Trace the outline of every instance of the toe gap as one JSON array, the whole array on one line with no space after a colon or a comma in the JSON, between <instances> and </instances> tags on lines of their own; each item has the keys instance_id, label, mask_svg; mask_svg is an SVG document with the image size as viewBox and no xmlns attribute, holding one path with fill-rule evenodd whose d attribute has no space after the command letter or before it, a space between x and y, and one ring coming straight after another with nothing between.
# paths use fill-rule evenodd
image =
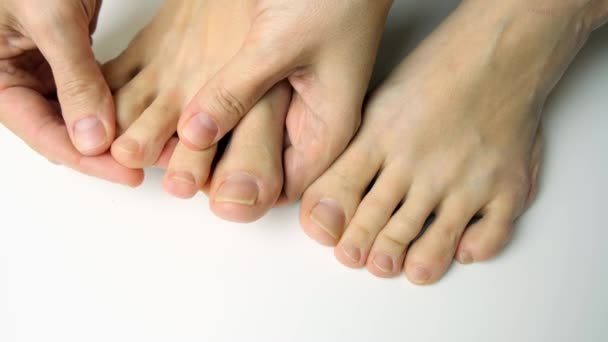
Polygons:
<instances>
[{"instance_id":1,"label":"toe gap","mask_svg":"<svg viewBox=\"0 0 608 342\"><path fill-rule=\"evenodd\" d=\"M433 223L436 219L436 215L434 211L426 220L418 235L413 239L411 244L413 244L420 239Z\"/></svg>"}]
</instances>

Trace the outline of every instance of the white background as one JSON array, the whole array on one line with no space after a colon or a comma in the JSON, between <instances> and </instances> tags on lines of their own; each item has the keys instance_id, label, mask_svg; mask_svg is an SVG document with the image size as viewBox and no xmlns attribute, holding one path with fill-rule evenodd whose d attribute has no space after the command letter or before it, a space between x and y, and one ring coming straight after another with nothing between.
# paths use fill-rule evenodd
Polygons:
<instances>
[{"instance_id":1,"label":"white background","mask_svg":"<svg viewBox=\"0 0 608 342\"><path fill-rule=\"evenodd\" d=\"M608 341L608 235L606 202L608 159L608 28L596 33L552 97L546 112L547 149L542 176L542 189L537 202L521 221L514 241L498 259L484 264L453 268L440 284L425 288L411 286L405 279L379 280L362 271L347 270L333 259L332 251L312 243L298 228L297 207L274 211L256 224L240 225L223 222L211 215L203 195L187 202L174 199L160 191L160 171L150 171L143 187L133 190L101 182L48 163L2 127L0 132L0 342L37 341L413 341ZM396 1L383 47L376 81L442 19L458 1L419 1ZM136 1L106 0L95 45L101 59L108 59L120 51L157 8L159 1Z\"/></svg>"}]
</instances>

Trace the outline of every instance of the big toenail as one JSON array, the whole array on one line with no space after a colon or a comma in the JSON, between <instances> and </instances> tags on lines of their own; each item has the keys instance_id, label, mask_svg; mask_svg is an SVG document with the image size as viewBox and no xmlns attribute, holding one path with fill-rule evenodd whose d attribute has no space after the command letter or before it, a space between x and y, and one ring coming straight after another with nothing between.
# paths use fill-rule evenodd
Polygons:
<instances>
[{"instance_id":1,"label":"big toenail","mask_svg":"<svg viewBox=\"0 0 608 342\"><path fill-rule=\"evenodd\" d=\"M101 121L96 117L92 116L79 120L74 126L74 143L79 151L85 153L94 150L107 143L107 139L108 139L105 128Z\"/></svg>"},{"instance_id":2,"label":"big toenail","mask_svg":"<svg viewBox=\"0 0 608 342\"><path fill-rule=\"evenodd\" d=\"M338 240L342 234L345 223L345 216L344 212L336 202L332 200L321 200L314 208L311 213L310 216L311 221L328 234L335 239Z\"/></svg>"},{"instance_id":3,"label":"big toenail","mask_svg":"<svg viewBox=\"0 0 608 342\"><path fill-rule=\"evenodd\" d=\"M240 173L229 176L219 188L215 198L215 202L220 203L229 203L250 206L254 206L258 200L259 192L259 187L256 178L246 174Z\"/></svg>"},{"instance_id":4,"label":"big toenail","mask_svg":"<svg viewBox=\"0 0 608 342\"><path fill-rule=\"evenodd\" d=\"M428 269L420 265L417 265L412 268L412 272L410 274L412 278L413 281L418 284L423 284L427 283L430 279L431 278L431 274L428 270Z\"/></svg>"},{"instance_id":5,"label":"big toenail","mask_svg":"<svg viewBox=\"0 0 608 342\"><path fill-rule=\"evenodd\" d=\"M202 148L206 148L214 143L219 131L218 125L216 123L208 114L200 113L190 119L183 132L184 136L190 143Z\"/></svg>"},{"instance_id":6,"label":"big toenail","mask_svg":"<svg viewBox=\"0 0 608 342\"><path fill-rule=\"evenodd\" d=\"M119 140L116 144L116 148L117 148L128 154L135 154L139 152L140 146L135 140L129 139L125 139L123 140Z\"/></svg>"},{"instance_id":7,"label":"big toenail","mask_svg":"<svg viewBox=\"0 0 608 342\"><path fill-rule=\"evenodd\" d=\"M387 274L393 273L394 265L393 259L386 255L382 254L378 254L374 257L373 262L373 264L379 269L383 272Z\"/></svg>"},{"instance_id":8,"label":"big toenail","mask_svg":"<svg viewBox=\"0 0 608 342\"><path fill-rule=\"evenodd\" d=\"M194 177L190 172L180 171L170 171L170 178L175 182L191 185L196 185L196 181Z\"/></svg>"},{"instance_id":9,"label":"big toenail","mask_svg":"<svg viewBox=\"0 0 608 342\"><path fill-rule=\"evenodd\" d=\"M475 261L474 260L470 252L466 251L460 251L458 255L457 260L462 264L471 264Z\"/></svg>"},{"instance_id":10,"label":"big toenail","mask_svg":"<svg viewBox=\"0 0 608 342\"><path fill-rule=\"evenodd\" d=\"M352 263L357 264L360 262L361 258L361 253L360 249L350 244L345 244L341 246L342 250Z\"/></svg>"}]
</instances>

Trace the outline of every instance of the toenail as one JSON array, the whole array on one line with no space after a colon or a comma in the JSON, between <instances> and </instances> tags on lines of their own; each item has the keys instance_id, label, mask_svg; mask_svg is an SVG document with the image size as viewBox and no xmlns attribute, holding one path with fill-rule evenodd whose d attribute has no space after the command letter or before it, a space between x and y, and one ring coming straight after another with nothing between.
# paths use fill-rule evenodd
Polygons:
<instances>
[{"instance_id":1,"label":"toenail","mask_svg":"<svg viewBox=\"0 0 608 342\"><path fill-rule=\"evenodd\" d=\"M359 263L361 259L361 253L360 249L350 244L345 244L341 246L342 250L352 263L356 264L360 264Z\"/></svg>"},{"instance_id":2,"label":"toenail","mask_svg":"<svg viewBox=\"0 0 608 342\"><path fill-rule=\"evenodd\" d=\"M394 262L392 258L386 255L382 254L378 254L373 258L373 263L378 269L387 274L393 273L394 266Z\"/></svg>"},{"instance_id":3,"label":"toenail","mask_svg":"<svg viewBox=\"0 0 608 342\"><path fill-rule=\"evenodd\" d=\"M345 216L344 212L336 202L332 200L321 200L312 211L310 215L311 221L328 234L335 239L338 240L342 234L345 222Z\"/></svg>"},{"instance_id":4,"label":"toenail","mask_svg":"<svg viewBox=\"0 0 608 342\"><path fill-rule=\"evenodd\" d=\"M191 185L196 185L196 181L194 177L190 172L180 171L170 171L170 178L175 182Z\"/></svg>"},{"instance_id":5,"label":"toenail","mask_svg":"<svg viewBox=\"0 0 608 342\"><path fill-rule=\"evenodd\" d=\"M431 278L431 274L428 270L428 269L422 266L418 265L417 265L412 268L410 275L411 276L413 281L418 284L423 284L427 283L430 279Z\"/></svg>"},{"instance_id":6,"label":"toenail","mask_svg":"<svg viewBox=\"0 0 608 342\"><path fill-rule=\"evenodd\" d=\"M139 152L140 146L135 140L129 139L125 139L117 142L115 147L128 154L135 154Z\"/></svg>"},{"instance_id":7,"label":"toenail","mask_svg":"<svg viewBox=\"0 0 608 342\"><path fill-rule=\"evenodd\" d=\"M457 259L461 264L471 264L475 261L474 260L470 252L466 251L462 251L460 252L459 253Z\"/></svg>"},{"instance_id":8,"label":"toenail","mask_svg":"<svg viewBox=\"0 0 608 342\"><path fill-rule=\"evenodd\" d=\"M92 116L79 120L74 126L74 143L80 152L87 152L95 150L106 143L108 138L103 123L96 117Z\"/></svg>"},{"instance_id":9,"label":"toenail","mask_svg":"<svg viewBox=\"0 0 608 342\"><path fill-rule=\"evenodd\" d=\"M183 132L184 136L190 143L202 148L206 148L214 143L219 131L218 125L216 123L208 114L200 113L191 118L188 122Z\"/></svg>"},{"instance_id":10,"label":"toenail","mask_svg":"<svg viewBox=\"0 0 608 342\"><path fill-rule=\"evenodd\" d=\"M234 174L227 178L219 188L215 198L215 202L220 203L229 203L250 206L254 206L258 200L259 192L259 187L256 178L246 174L238 173L239 174Z\"/></svg>"}]
</instances>

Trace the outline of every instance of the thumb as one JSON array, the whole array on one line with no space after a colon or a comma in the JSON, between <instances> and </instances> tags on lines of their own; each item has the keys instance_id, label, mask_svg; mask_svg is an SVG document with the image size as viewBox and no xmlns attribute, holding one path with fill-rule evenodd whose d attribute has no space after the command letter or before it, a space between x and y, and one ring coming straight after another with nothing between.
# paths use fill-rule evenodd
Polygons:
<instances>
[{"instance_id":1,"label":"thumb","mask_svg":"<svg viewBox=\"0 0 608 342\"><path fill-rule=\"evenodd\" d=\"M48 62L53 72L62 113L72 142L79 152L85 155L98 155L108 150L115 136L115 111L111 93L93 53L91 46L89 15L79 6L61 6L55 11L50 11L35 25L31 26L30 34L32 39Z\"/></svg>"},{"instance_id":2,"label":"thumb","mask_svg":"<svg viewBox=\"0 0 608 342\"><path fill-rule=\"evenodd\" d=\"M263 46L245 43L238 53L202 88L187 107L180 120L178 130L181 141L194 150L205 149L215 144L234 127L271 88L287 76L289 71L295 63L295 58L291 58L275 50L265 53Z\"/></svg>"}]
</instances>

